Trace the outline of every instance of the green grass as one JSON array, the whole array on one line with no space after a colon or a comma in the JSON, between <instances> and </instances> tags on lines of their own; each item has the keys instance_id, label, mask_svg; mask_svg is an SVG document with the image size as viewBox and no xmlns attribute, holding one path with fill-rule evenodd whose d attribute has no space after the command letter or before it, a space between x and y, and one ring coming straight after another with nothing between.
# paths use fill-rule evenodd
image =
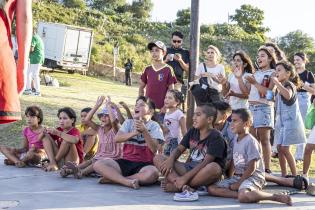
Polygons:
<instances>
[{"instance_id":1,"label":"green grass","mask_svg":"<svg viewBox=\"0 0 315 210\"><path fill-rule=\"evenodd\" d=\"M56 88L49 86L41 86L42 97L28 96L21 96L21 102L22 110L25 110L26 107L30 105L39 105L42 109L44 113L44 125L53 127L57 125L57 118L56 114L58 109L67 106L71 107L76 111L78 116L79 116L81 109L88 106L93 107L98 96L103 95L110 95L113 101L117 103L120 101L126 102L132 110L138 93L138 86L126 86L122 83L108 79L91 77L74 74L60 73L56 72L49 74L58 79L59 83L67 85ZM22 141L22 136L21 134L23 125L25 125L25 119L23 115L23 120L7 125L2 125L0 128L0 145L19 146ZM280 172L278 159L272 159L271 169L276 172ZM312 156L311 176L315 178L315 155ZM297 165L298 171L302 171L302 165L301 163Z\"/></svg>"},{"instance_id":2,"label":"green grass","mask_svg":"<svg viewBox=\"0 0 315 210\"><path fill-rule=\"evenodd\" d=\"M37 105L42 108L44 115L44 126L56 126L58 120L56 115L59 108L67 106L73 108L79 117L81 108L89 107L93 107L98 96L103 95L110 95L113 102L117 103L120 101L124 101L132 108L134 105L138 92L138 86L127 87L122 83L107 79L89 77L78 74L57 73L50 73L51 76L57 78L60 84L67 84L66 86L62 86L58 88L42 85L41 87L42 97L28 96L23 95L21 98L22 113L28 105ZM23 125L25 125L25 117L23 116L23 120L8 125L0 126L0 145L19 146L22 139L21 133Z\"/></svg>"}]
</instances>

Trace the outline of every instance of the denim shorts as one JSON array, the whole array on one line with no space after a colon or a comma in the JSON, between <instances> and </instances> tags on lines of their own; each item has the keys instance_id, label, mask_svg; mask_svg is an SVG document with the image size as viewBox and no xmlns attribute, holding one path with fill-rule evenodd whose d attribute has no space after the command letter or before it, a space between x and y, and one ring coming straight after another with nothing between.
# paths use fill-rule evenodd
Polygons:
<instances>
[{"instance_id":1,"label":"denim shorts","mask_svg":"<svg viewBox=\"0 0 315 210\"><path fill-rule=\"evenodd\" d=\"M274 128L274 110L273 106L268 105L264 104L251 104L249 107L249 109L253 117L253 127L256 128L263 128L265 127Z\"/></svg>"},{"instance_id":2,"label":"denim shorts","mask_svg":"<svg viewBox=\"0 0 315 210\"><path fill-rule=\"evenodd\" d=\"M187 172L191 170L199 164L201 162L194 161L190 161L192 162L186 162L184 165L185 168Z\"/></svg>"},{"instance_id":3,"label":"denim shorts","mask_svg":"<svg viewBox=\"0 0 315 210\"><path fill-rule=\"evenodd\" d=\"M177 138L173 138L171 139L170 139L169 143L167 143L164 147L164 155L167 156L171 156L169 155L173 152L172 151L176 149L178 145L178 140Z\"/></svg>"}]
</instances>

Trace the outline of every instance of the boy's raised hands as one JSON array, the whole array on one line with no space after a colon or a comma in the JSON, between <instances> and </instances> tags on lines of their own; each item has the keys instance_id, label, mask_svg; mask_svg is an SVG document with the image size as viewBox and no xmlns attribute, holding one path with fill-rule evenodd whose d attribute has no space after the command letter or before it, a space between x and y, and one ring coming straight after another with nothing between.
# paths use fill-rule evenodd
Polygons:
<instances>
[{"instance_id":1,"label":"boy's raised hands","mask_svg":"<svg viewBox=\"0 0 315 210\"><path fill-rule=\"evenodd\" d=\"M105 99L105 96L100 96L98 98L97 97L96 106L100 107L103 103Z\"/></svg>"}]
</instances>

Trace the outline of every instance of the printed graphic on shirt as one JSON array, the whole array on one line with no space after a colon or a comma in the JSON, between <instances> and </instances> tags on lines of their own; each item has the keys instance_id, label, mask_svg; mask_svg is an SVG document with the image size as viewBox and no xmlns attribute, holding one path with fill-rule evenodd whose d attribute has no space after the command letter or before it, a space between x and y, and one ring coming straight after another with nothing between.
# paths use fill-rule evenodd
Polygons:
<instances>
[{"instance_id":1,"label":"printed graphic on shirt","mask_svg":"<svg viewBox=\"0 0 315 210\"><path fill-rule=\"evenodd\" d=\"M194 139L190 139L189 144L190 144L191 152L190 158L191 160L201 162L205 157L207 153L207 146L206 144L202 144Z\"/></svg>"},{"instance_id":2,"label":"printed graphic on shirt","mask_svg":"<svg viewBox=\"0 0 315 210\"><path fill-rule=\"evenodd\" d=\"M158 81L163 81L163 77L164 77L163 73L159 73L158 76Z\"/></svg>"},{"instance_id":3,"label":"printed graphic on shirt","mask_svg":"<svg viewBox=\"0 0 315 210\"><path fill-rule=\"evenodd\" d=\"M242 167L246 166L245 165L245 159L243 155L243 154L236 152L233 154L233 157L235 166Z\"/></svg>"}]
</instances>

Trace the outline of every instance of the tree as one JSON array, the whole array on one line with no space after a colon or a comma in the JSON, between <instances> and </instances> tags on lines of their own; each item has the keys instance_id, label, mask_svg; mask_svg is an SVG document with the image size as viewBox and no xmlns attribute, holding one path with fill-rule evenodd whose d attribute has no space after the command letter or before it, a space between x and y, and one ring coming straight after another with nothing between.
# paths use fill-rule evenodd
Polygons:
<instances>
[{"instance_id":1,"label":"tree","mask_svg":"<svg viewBox=\"0 0 315 210\"><path fill-rule=\"evenodd\" d=\"M190 24L190 20L191 12L190 8L186 8L188 9L179 10L177 13L177 17L175 21L176 25L185 26L189 25Z\"/></svg>"},{"instance_id":2,"label":"tree","mask_svg":"<svg viewBox=\"0 0 315 210\"><path fill-rule=\"evenodd\" d=\"M299 52L306 52L314 51L314 39L307 34L302 32L301 30L295 30L297 31L290 32L286 35L282 37L279 38L278 43L279 47L286 53L287 57L292 59L294 53Z\"/></svg>"},{"instance_id":3,"label":"tree","mask_svg":"<svg viewBox=\"0 0 315 210\"><path fill-rule=\"evenodd\" d=\"M86 8L86 4L84 0L63 0L63 3L66 7L73 8L85 9Z\"/></svg>"},{"instance_id":4,"label":"tree","mask_svg":"<svg viewBox=\"0 0 315 210\"><path fill-rule=\"evenodd\" d=\"M134 17L139 18L145 19L151 16L150 15L150 14L153 8L153 4L151 0L134 0L130 6L129 9L131 13L132 13Z\"/></svg>"},{"instance_id":5,"label":"tree","mask_svg":"<svg viewBox=\"0 0 315 210\"><path fill-rule=\"evenodd\" d=\"M126 4L126 0L91 0L91 4L90 6L94 9L96 9L100 11L103 11L107 9L115 10L119 8L124 7Z\"/></svg>"},{"instance_id":6,"label":"tree","mask_svg":"<svg viewBox=\"0 0 315 210\"><path fill-rule=\"evenodd\" d=\"M231 15L230 18L233 21L237 22L238 25L246 32L250 34L257 34L263 37L264 37L264 33L269 31L270 29L266 27L263 27L264 13L264 11L258 8L248 4L243 4L240 9L236 9L235 11L235 15Z\"/></svg>"}]
</instances>

